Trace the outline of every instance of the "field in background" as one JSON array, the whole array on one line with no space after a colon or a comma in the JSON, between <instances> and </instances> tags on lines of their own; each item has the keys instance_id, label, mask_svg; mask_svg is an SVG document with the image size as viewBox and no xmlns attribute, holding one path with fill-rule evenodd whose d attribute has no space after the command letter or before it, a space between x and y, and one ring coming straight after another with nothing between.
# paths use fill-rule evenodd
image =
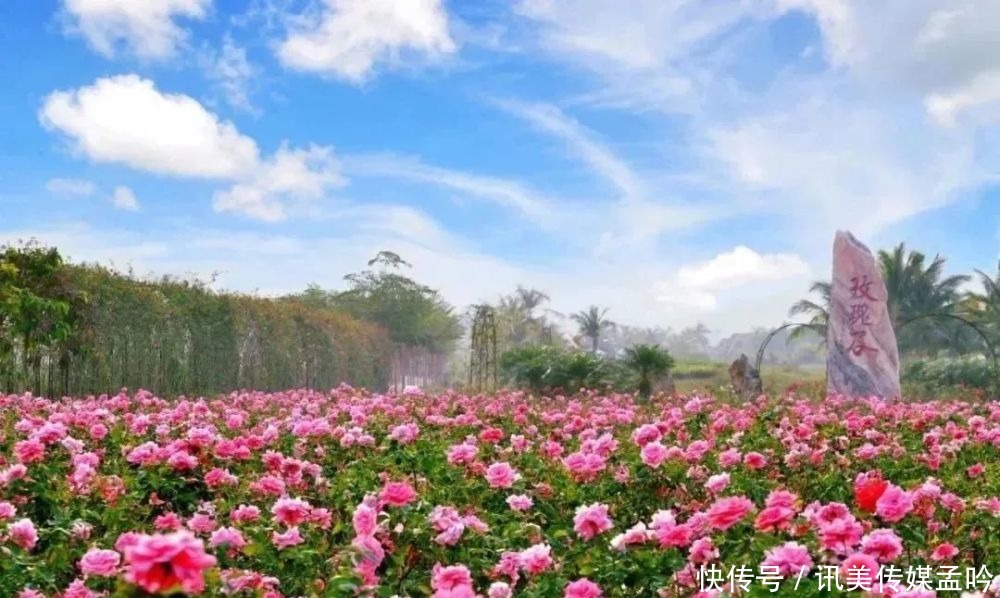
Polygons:
<instances>
[{"instance_id":1,"label":"field in background","mask_svg":"<svg viewBox=\"0 0 1000 598\"><path fill-rule=\"evenodd\" d=\"M672 371L677 391L681 393L702 392L719 393L721 389L729 388L730 382L728 370L729 364L720 362L679 360ZM821 365L794 366L790 365L773 365L763 364L761 373L765 392L771 394L782 393L790 387L803 387L822 386L825 381L825 367Z\"/></svg>"}]
</instances>

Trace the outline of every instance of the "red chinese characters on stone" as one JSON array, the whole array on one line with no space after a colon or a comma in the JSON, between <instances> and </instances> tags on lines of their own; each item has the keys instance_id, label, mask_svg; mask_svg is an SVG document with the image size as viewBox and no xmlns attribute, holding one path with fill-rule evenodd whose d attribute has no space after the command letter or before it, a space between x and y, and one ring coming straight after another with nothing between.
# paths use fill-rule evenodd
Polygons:
<instances>
[{"instance_id":1,"label":"red chinese characters on stone","mask_svg":"<svg viewBox=\"0 0 1000 598\"><path fill-rule=\"evenodd\" d=\"M878 353L878 349L867 344L865 340L868 333L868 329L872 324L872 308L868 301L878 301L871 293L870 288L873 283L867 275L851 277L850 297L857 301L849 305L850 310L848 314L848 326L852 341L848 348L849 352L857 358L867 352Z\"/></svg>"}]
</instances>

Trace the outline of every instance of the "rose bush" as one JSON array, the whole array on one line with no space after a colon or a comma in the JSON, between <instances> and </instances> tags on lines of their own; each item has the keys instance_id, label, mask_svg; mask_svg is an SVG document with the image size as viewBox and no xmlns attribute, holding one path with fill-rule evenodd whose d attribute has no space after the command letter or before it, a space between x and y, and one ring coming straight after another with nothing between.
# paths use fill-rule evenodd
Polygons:
<instances>
[{"instance_id":1,"label":"rose bush","mask_svg":"<svg viewBox=\"0 0 1000 598\"><path fill-rule=\"evenodd\" d=\"M700 592L705 567L768 571L776 594L822 595L815 581L792 588L798 575L842 570L842 581L871 582L875 567L954 567L984 591L991 581L985 572L1000 573L1000 404L957 400L896 404L830 397L818 402L791 394L736 406L701 395L637 403L632 396L595 394L535 398L515 391L480 397L446 393L373 394L344 386L331 391L239 392L213 398L165 400L146 392L54 401L27 395L0 397L0 596L79 598L146 595L531 597L691 596ZM921 588L898 587L871 593L928 596ZM748 595L773 595L769 587L754 584Z\"/></svg>"}]
</instances>

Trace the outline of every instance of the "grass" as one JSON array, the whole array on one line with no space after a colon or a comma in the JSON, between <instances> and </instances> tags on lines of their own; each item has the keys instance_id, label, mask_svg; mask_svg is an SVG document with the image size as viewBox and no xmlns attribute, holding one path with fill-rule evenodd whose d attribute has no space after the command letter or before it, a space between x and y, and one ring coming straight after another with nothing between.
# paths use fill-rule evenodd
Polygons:
<instances>
[{"instance_id":1,"label":"grass","mask_svg":"<svg viewBox=\"0 0 1000 598\"><path fill-rule=\"evenodd\" d=\"M730 382L727 363L707 361L679 361L672 370L677 392L688 393L700 391L717 393L722 389L728 389ZM764 391L768 393L783 393L791 387L825 385L825 369L824 365L803 366L773 365L763 364L761 373Z\"/></svg>"}]
</instances>

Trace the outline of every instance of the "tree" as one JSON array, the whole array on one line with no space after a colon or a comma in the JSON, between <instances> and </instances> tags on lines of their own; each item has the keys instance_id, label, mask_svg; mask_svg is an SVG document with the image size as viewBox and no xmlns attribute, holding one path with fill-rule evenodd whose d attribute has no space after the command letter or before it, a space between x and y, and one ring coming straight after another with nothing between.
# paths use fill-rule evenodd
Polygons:
<instances>
[{"instance_id":1,"label":"tree","mask_svg":"<svg viewBox=\"0 0 1000 598\"><path fill-rule=\"evenodd\" d=\"M592 343L592 353L596 354L601 333L606 328L614 327L615 323L605 318L609 308L602 308L592 305L586 311L582 311L571 315L571 317L578 325L580 333L585 337L590 338Z\"/></svg>"},{"instance_id":2,"label":"tree","mask_svg":"<svg viewBox=\"0 0 1000 598\"><path fill-rule=\"evenodd\" d=\"M920 316L935 314L953 314L957 313L961 295L958 288L970 278L964 275L944 276L945 258L938 255L925 267L926 256L918 251L907 251L905 244L901 243L889 251L878 251L878 262L887 290L887 301L890 320L897 333L897 339L901 352L916 352L934 355L938 350L964 345L962 335L967 332L960 323L950 318L941 319L928 318L905 325L911 320Z\"/></svg>"},{"instance_id":3,"label":"tree","mask_svg":"<svg viewBox=\"0 0 1000 598\"><path fill-rule=\"evenodd\" d=\"M808 299L799 300L789 310L790 316L803 315L810 316L805 326L796 328L789 337L790 340L801 337L807 330L812 330L821 337L821 344L826 344L827 328L829 320L829 311L831 300L831 283L822 281L814 281L810 287L809 292L813 294L819 294L819 302Z\"/></svg>"},{"instance_id":4,"label":"tree","mask_svg":"<svg viewBox=\"0 0 1000 598\"><path fill-rule=\"evenodd\" d=\"M644 399L648 399L651 393L653 380L668 373L675 363L672 356L665 350L656 345L641 344L626 349L623 363L638 376L638 396Z\"/></svg>"},{"instance_id":5,"label":"tree","mask_svg":"<svg viewBox=\"0 0 1000 598\"><path fill-rule=\"evenodd\" d=\"M1000 262L998 260L997 273L995 278L980 270L975 271L983 287L983 293L969 292L966 298L964 311L981 325L979 326L984 329L994 342L1000 341Z\"/></svg>"},{"instance_id":6,"label":"tree","mask_svg":"<svg viewBox=\"0 0 1000 598\"><path fill-rule=\"evenodd\" d=\"M887 305L891 324L896 331L900 352L915 351L932 352L941 347L954 346L956 339L964 333L960 324L953 320L922 320L902 329L900 327L916 317L934 314L955 314L959 309L961 295L958 288L970 277L962 275L943 277L945 258L937 256L927 265L925 255L917 251L907 251L903 243L888 251L878 251L877 261L887 290ZM819 294L819 301L801 299L790 308L789 315L808 315L807 327L825 339L828 322L831 297L831 283L818 280L811 285L809 292ZM801 328L796 333L804 332Z\"/></svg>"},{"instance_id":7,"label":"tree","mask_svg":"<svg viewBox=\"0 0 1000 598\"><path fill-rule=\"evenodd\" d=\"M459 319L437 291L419 283L400 273L402 267L411 266L398 255L388 251L381 251L368 262L368 269L345 276L352 288L342 292L329 294L327 302L359 318L381 325L396 344L406 346L417 346L441 353L447 352L462 332ZM314 286L307 290L305 299L313 303L321 299L321 294Z\"/></svg>"},{"instance_id":8,"label":"tree","mask_svg":"<svg viewBox=\"0 0 1000 598\"><path fill-rule=\"evenodd\" d=\"M531 289L520 286L516 288L516 295L529 320L534 320L534 310L541 305L549 300L549 296L545 293L536 289Z\"/></svg>"}]
</instances>

